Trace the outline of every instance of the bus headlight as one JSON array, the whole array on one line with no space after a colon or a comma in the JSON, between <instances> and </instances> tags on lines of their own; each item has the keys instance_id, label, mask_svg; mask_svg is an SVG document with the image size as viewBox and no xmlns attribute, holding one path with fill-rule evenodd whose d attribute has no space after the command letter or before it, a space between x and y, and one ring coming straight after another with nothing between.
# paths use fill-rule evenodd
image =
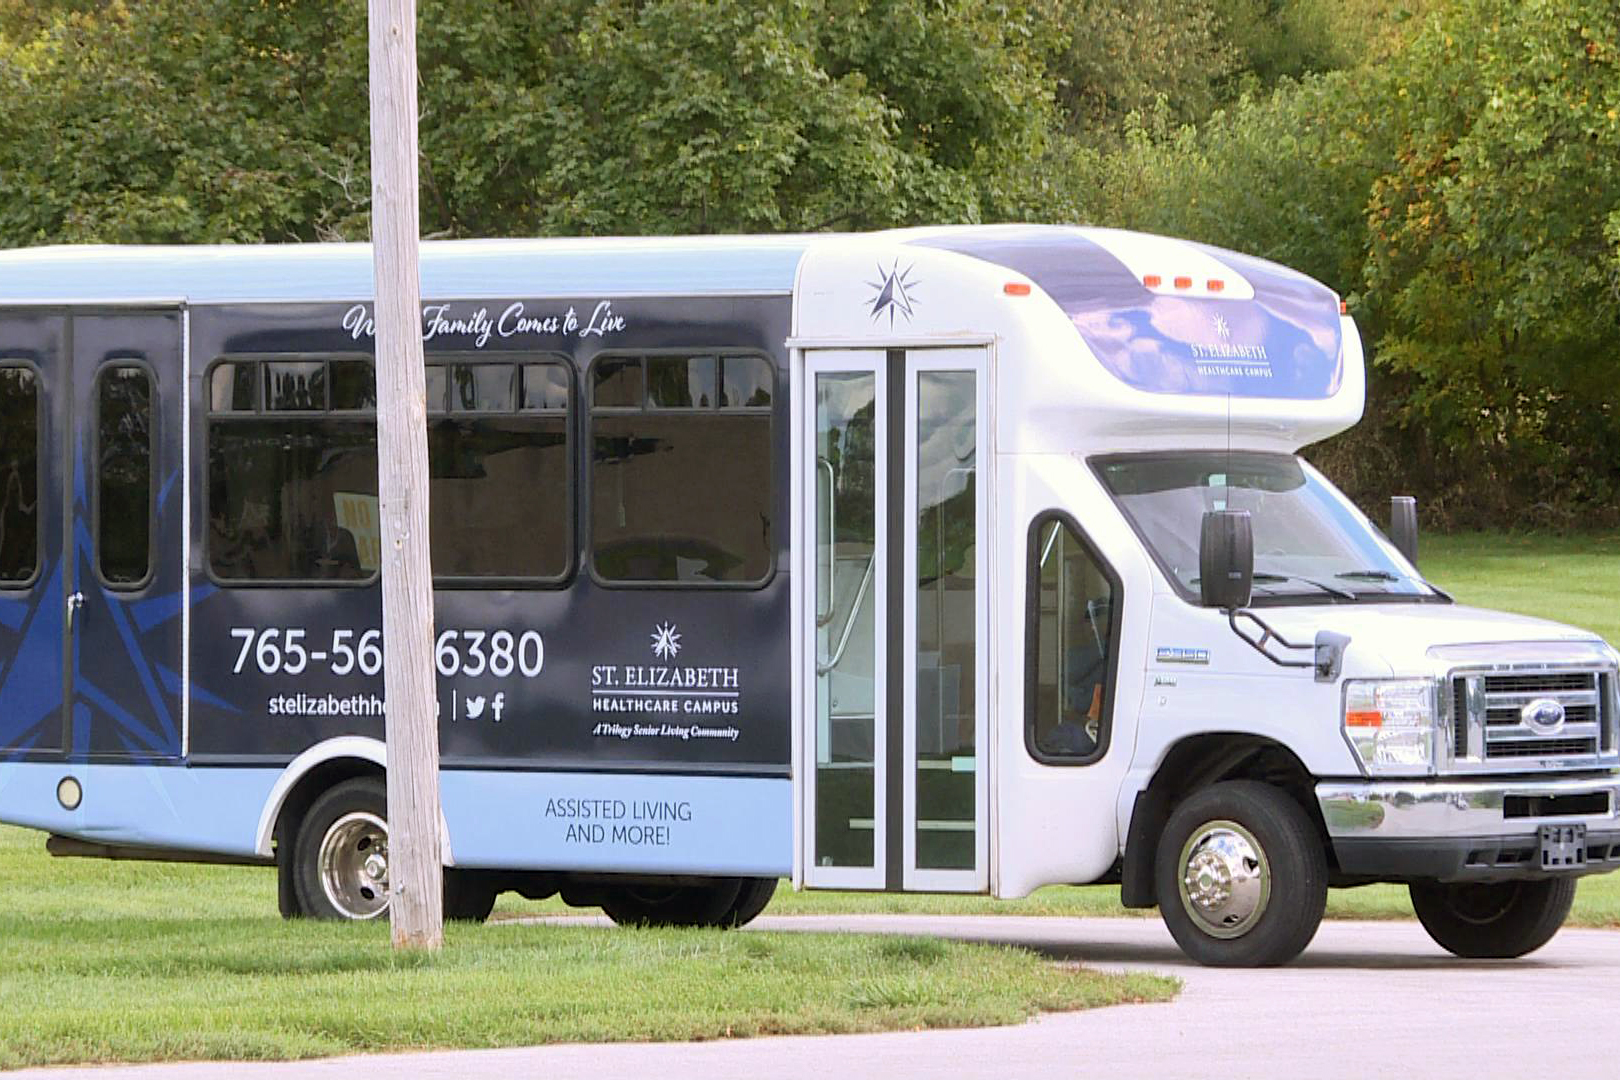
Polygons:
<instances>
[{"instance_id":1,"label":"bus headlight","mask_svg":"<svg viewBox=\"0 0 1620 1080\"><path fill-rule=\"evenodd\" d=\"M1434 679L1392 679L1388 680L1349 680L1345 684L1342 724L1346 738L1368 775L1426 775L1433 771L1437 720Z\"/></svg>"}]
</instances>

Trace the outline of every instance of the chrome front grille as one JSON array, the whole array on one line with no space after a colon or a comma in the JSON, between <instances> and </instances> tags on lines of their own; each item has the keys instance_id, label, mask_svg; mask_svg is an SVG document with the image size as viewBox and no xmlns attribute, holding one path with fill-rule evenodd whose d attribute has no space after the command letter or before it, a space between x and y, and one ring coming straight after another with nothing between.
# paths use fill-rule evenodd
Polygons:
<instances>
[{"instance_id":1,"label":"chrome front grille","mask_svg":"<svg viewBox=\"0 0 1620 1080\"><path fill-rule=\"evenodd\" d=\"M1616 698L1616 679L1614 671L1549 666L1533 670L1504 664L1492 669L1452 672L1448 692L1440 695L1454 768L1464 771L1548 771L1613 766L1620 757L1620 705Z\"/></svg>"}]
</instances>

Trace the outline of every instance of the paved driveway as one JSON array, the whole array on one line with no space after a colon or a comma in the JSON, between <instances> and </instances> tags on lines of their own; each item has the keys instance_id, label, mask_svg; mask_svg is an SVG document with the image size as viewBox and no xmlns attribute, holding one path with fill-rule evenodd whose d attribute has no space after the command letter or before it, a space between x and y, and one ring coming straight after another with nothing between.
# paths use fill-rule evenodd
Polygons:
<instances>
[{"instance_id":1,"label":"paved driveway","mask_svg":"<svg viewBox=\"0 0 1620 1080\"><path fill-rule=\"evenodd\" d=\"M30 1071L11 1075L56 1080L84 1077L154 1080L195 1080L223 1074L255 1080L322 1080L381 1075L449 1080L517 1080L524 1077L654 1080L768 1080L804 1076L827 1080L868 1076L891 1080L979 1077L1018 1080L1077 1077L1304 1078L1544 1078L1610 1080L1620 1075L1620 931L1563 930L1548 947L1521 961L1459 961L1437 949L1415 923L1328 922L1303 956L1285 969L1218 972L1189 965L1157 920L1016 917L829 916L763 918L754 925L764 929L933 934L1020 945L1104 969L1167 972L1185 980L1181 997L1169 1004L1118 1007L1044 1017L1014 1028L828 1037L795 1037L688 1044L569 1045L527 1049L373 1056L279 1065L202 1064Z\"/></svg>"}]
</instances>

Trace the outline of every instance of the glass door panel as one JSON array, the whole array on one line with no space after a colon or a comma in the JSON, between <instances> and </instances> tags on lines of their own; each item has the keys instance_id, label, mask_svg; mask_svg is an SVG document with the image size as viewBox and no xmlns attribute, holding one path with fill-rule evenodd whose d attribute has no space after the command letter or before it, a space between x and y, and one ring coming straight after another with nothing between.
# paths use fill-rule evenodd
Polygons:
<instances>
[{"instance_id":1,"label":"glass door panel","mask_svg":"<svg viewBox=\"0 0 1620 1080\"><path fill-rule=\"evenodd\" d=\"M806 485L812 505L814 634L812 782L807 802L812 828L805 878L812 885L875 888L884 886L885 787L884 674L885 606L884 538L885 472L883 353L817 357L807 369L813 407L813 482Z\"/></svg>"},{"instance_id":2,"label":"glass door panel","mask_svg":"<svg viewBox=\"0 0 1620 1080\"><path fill-rule=\"evenodd\" d=\"M908 353L907 389L906 564L907 666L914 665L906 711L906 888L979 889L987 883L986 776L980 751L985 742L987 636L984 561L985 498L978 470L982 455L983 350L921 350Z\"/></svg>"}]
</instances>

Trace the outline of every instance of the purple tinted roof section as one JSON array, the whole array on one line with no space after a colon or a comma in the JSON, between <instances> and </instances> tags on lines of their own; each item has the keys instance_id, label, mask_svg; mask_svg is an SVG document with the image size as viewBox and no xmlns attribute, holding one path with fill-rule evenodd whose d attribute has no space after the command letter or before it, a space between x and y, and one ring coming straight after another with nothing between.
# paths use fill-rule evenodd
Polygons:
<instances>
[{"instance_id":1,"label":"purple tinted roof section","mask_svg":"<svg viewBox=\"0 0 1620 1080\"><path fill-rule=\"evenodd\" d=\"M1011 226L919 238L912 243L962 253L1024 274L1051 297L1068 316L1103 366L1126 384L1149 392L1297 399L1326 399L1338 391L1343 374L1338 299L1331 290L1303 275L1271 262L1205 245L1188 243L1230 268L1254 286L1253 301L1156 294L1144 286L1125 265L1097 243L1075 229L1049 226Z\"/></svg>"}]
</instances>

